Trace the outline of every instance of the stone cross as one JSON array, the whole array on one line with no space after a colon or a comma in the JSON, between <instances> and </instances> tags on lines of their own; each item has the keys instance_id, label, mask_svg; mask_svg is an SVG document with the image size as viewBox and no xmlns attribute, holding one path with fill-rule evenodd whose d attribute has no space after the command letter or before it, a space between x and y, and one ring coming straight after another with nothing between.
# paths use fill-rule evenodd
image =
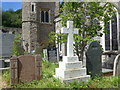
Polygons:
<instances>
[{"instance_id":1,"label":"stone cross","mask_svg":"<svg viewBox=\"0 0 120 90\"><path fill-rule=\"evenodd\" d=\"M67 21L67 28L65 27L61 28L61 33L67 33L68 34L67 41L67 56L72 56L70 57L74 56L73 51L74 48L73 47L74 38L73 40L73 34L78 34L78 29L75 28L74 30L73 25L73 21Z\"/></svg>"}]
</instances>

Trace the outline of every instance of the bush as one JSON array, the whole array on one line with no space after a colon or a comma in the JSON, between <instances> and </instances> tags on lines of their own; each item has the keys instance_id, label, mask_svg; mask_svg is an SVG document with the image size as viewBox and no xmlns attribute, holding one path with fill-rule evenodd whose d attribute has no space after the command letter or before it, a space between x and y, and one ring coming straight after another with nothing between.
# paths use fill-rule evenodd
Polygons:
<instances>
[{"instance_id":1,"label":"bush","mask_svg":"<svg viewBox=\"0 0 120 90\"><path fill-rule=\"evenodd\" d=\"M13 44L13 56L25 55L24 54L24 50L21 44L21 40L22 41L21 35L16 33L15 36Z\"/></svg>"}]
</instances>

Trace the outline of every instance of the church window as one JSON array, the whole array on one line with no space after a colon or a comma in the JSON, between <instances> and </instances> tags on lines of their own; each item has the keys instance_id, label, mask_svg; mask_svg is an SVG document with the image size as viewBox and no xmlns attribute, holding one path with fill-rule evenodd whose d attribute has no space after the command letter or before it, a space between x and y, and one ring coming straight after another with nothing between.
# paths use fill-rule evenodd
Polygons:
<instances>
[{"instance_id":1,"label":"church window","mask_svg":"<svg viewBox=\"0 0 120 90\"><path fill-rule=\"evenodd\" d=\"M113 18L112 23L112 50L118 50L118 45L117 32L117 17L115 16L111 17Z\"/></svg>"},{"instance_id":2,"label":"church window","mask_svg":"<svg viewBox=\"0 0 120 90\"><path fill-rule=\"evenodd\" d=\"M42 11L41 14L41 22L44 22L44 11Z\"/></svg>"},{"instance_id":3,"label":"church window","mask_svg":"<svg viewBox=\"0 0 120 90\"><path fill-rule=\"evenodd\" d=\"M40 12L40 22L43 23L50 23L50 10L48 9L41 9Z\"/></svg>"},{"instance_id":4,"label":"church window","mask_svg":"<svg viewBox=\"0 0 120 90\"><path fill-rule=\"evenodd\" d=\"M45 21L48 22L49 22L49 12L47 10L45 13Z\"/></svg>"},{"instance_id":5,"label":"church window","mask_svg":"<svg viewBox=\"0 0 120 90\"><path fill-rule=\"evenodd\" d=\"M105 34L105 50L111 50L109 51L113 50L116 51L114 50L118 50L118 36L117 38L118 34L117 21L117 15L116 14L110 17L112 17L112 21L111 19L110 22L105 23L107 27L106 26L107 34Z\"/></svg>"},{"instance_id":6,"label":"church window","mask_svg":"<svg viewBox=\"0 0 120 90\"><path fill-rule=\"evenodd\" d=\"M105 34L105 50L110 50L110 24L109 23L111 22L105 22L106 26L107 34Z\"/></svg>"},{"instance_id":7,"label":"church window","mask_svg":"<svg viewBox=\"0 0 120 90\"><path fill-rule=\"evenodd\" d=\"M31 12L35 12L35 3L31 3Z\"/></svg>"}]
</instances>

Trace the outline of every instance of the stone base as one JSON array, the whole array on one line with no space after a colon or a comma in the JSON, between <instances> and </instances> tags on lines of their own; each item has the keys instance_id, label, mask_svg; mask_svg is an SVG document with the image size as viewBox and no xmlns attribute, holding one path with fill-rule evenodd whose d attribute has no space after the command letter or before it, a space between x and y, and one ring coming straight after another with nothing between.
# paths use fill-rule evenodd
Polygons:
<instances>
[{"instance_id":1,"label":"stone base","mask_svg":"<svg viewBox=\"0 0 120 90\"><path fill-rule=\"evenodd\" d=\"M88 81L90 79L90 75L86 75L86 68L83 68L82 65L82 61L80 61L79 62L78 57L74 56L75 57L70 57L64 56L63 58L63 62L59 62L59 68L57 68L55 69L56 75L53 75L57 78L58 78L63 82L69 82L77 80L80 81Z\"/></svg>"},{"instance_id":2,"label":"stone base","mask_svg":"<svg viewBox=\"0 0 120 90\"><path fill-rule=\"evenodd\" d=\"M66 82L64 83L70 82L79 81L83 81L88 82L89 78L90 80L90 75L82 76L72 78L68 78L66 79L60 78L55 75L54 76L55 78L59 78L61 81L62 82Z\"/></svg>"}]
</instances>

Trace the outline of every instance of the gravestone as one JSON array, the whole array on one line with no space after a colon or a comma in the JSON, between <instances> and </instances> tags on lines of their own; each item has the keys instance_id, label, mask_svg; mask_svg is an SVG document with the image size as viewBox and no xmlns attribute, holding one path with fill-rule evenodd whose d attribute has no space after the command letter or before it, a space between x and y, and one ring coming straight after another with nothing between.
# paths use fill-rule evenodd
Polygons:
<instances>
[{"instance_id":1,"label":"gravestone","mask_svg":"<svg viewBox=\"0 0 120 90\"><path fill-rule=\"evenodd\" d=\"M4 68L5 66L4 59L0 59L0 68Z\"/></svg>"},{"instance_id":2,"label":"gravestone","mask_svg":"<svg viewBox=\"0 0 120 90\"><path fill-rule=\"evenodd\" d=\"M86 60L87 74L90 75L92 76L90 77L95 77L95 76L103 74L102 73L102 62L101 58L102 54L102 50L99 43L96 41L92 41L94 42L91 42L87 50L86 55Z\"/></svg>"},{"instance_id":3,"label":"gravestone","mask_svg":"<svg viewBox=\"0 0 120 90\"><path fill-rule=\"evenodd\" d=\"M47 49L43 49L44 56L44 60L47 60L51 62L57 62L57 49L55 48L49 48Z\"/></svg>"},{"instance_id":4,"label":"gravestone","mask_svg":"<svg viewBox=\"0 0 120 90\"><path fill-rule=\"evenodd\" d=\"M40 80L41 78L41 72L42 74L41 66L42 68L41 64L41 60L42 60L40 55L30 56L32 55L23 55L25 56L13 57L12 57L10 61L11 75L11 85L12 85L23 82L29 82L33 80Z\"/></svg>"},{"instance_id":5,"label":"gravestone","mask_svg":"<svg viewBox=\"0 0 120 90\"><path fill-rule=\"evenodd\" d=\"M118 55L117 55L114 61L114 62L113 75L114 76L120 76L120 54Z\"/></svg>"},{"instance_id":6,"label":"gravestone","mask_svg":"<svg viewBox=\"0 0 120 90\"><path fill-rule=\"evenodd\" d=\"M12 56L12 52L13 44L14 35L9 33L2 33L1 31L0 36L0 58L12 57L10 56Z\"/></svg>"},{"instance_id":7,"label":"gravestone","mask_svg":"<svg viewBox=\"0 0 120 90\"><path fill-rule=\"evenodd\" d=\"M63 61L61 62L59 62L59 68L57 68L55 69L56 75L55 73L54 77L58 78L63 82L70 82L75 80L82 81L88 81L90 77L90 75L86 75L86 68L83 68L82 65L82 61L79 61L77 56L74 56L73 50L74 50L73 44L74 40L73 38L73 34L78 34L78 29L74 29L73 26L73 21L67 21L67 28L63 27L61 30L61 33L68 33L67 42L67 56L63 56Z\"/></svg>"},{"instance_id":8,"label":"gravestone","mask_svg":"<svg viewBox=\"0 0 120 90\"><path fill-rule=\"evenodd\" d=\"M47 49L43 49L43 54L44 54L43 58L44 60L48 60L48 56Z\"/></svg>"},{"instance_id":9,"label":"gravestone","mask_svg":"<svg viewBox=\"0 0 120 90\"><path fill-rule=\"evenodd\" d=\"M47 48L48 60L48 61L53 62L57 62L57 49L55 48L49 48L48 50Z\"/></svg>"}]
</instances>

